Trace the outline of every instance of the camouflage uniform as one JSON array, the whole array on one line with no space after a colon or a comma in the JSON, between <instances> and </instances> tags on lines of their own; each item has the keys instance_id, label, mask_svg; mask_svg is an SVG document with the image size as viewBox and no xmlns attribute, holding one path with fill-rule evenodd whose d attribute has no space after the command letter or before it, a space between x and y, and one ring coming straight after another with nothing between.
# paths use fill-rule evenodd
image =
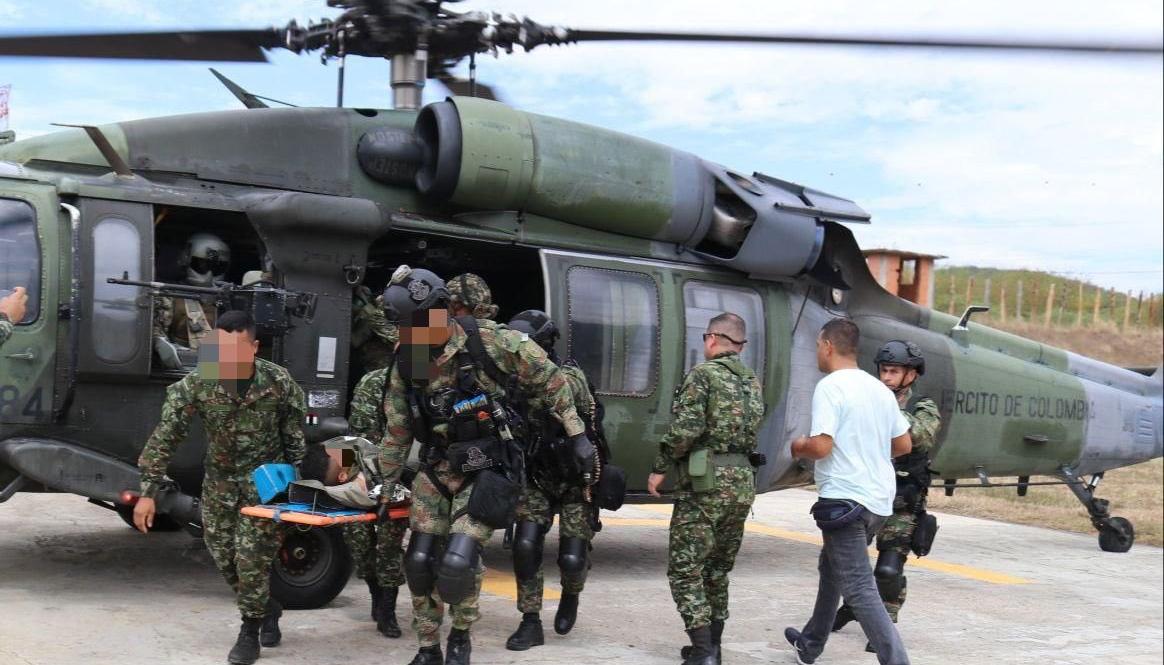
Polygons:
<instances>
[{"instance_id":1,"label":"camouflage uniform","mask_svg":"<svg viewBox=\"0 0 1164 665\"><path fill-rule=\"evenodd\" d=\"M357 576L361 579L376 581L381 587L398 587L404 583L402 543L408 523L401 519L388 521L382 524L358 524L345 526L344 536L353 556ZM380 407L382 403L384 381L387 369L379 369L365 375L357 385L353 393L349 422L352 435L360 436L377 443L383 440L383 417Z\"/></svg>"},{"instance_id":2,"label":"camouflage uniform","mask_svg":"<svg viewBox=\"0 0 1164 665\"><path fill-rule=\"evenodd\" d=\"M900 493L894 498L894 512L886 521L877 535L878 551L894 550L900 553L903 557L908 556L917 522L918 514L925 509L925 493L920 497L916 506L908 506ZM935 438L941 424L940 414L936 403L928 397L921 397L912 407L912 411L907 408L903 412L910 424L910 434L913 444L912 451L930 454L935 443ZM893 622L897 622L899 612L906 599L907 591L904 577L896 600L885 600L885 607ZM907 388L899 399L899 403L908 404L913 390Z\"/></svg>"},{"instance_id":3,"label":"camouflage uniform","mask_svg":"<svg viewBox=\"0 0 1164 665\"><path fill-rule=\"evenodd\" d=\"M754 449L764 410L761 385L752 371L741 363L737 352L725 352L693 368L678 390L672 408L673 422L660 444L660 451L652 466L652 473L663 474L677 464L679 469L675 487L675 501L670 525L668 575L672 595L688 631L728 619L728 576L741 543L745 520L755 497L754 470L746 461L728 461L715 468L715 488L706 492L694 492L687 469L688 454L697 449L706 448L713 454L735 453L745 456Z\"/></svg>"},{"instance_id":4,"label":"camouflage uniform","mask_svg":"<svg viewBox=\"0 0 1164 665\"><path fill-rule=\"evenodd\" d=\"M560 536L567 538L577 538L590 542L593 538L592 519L597 509L585 500L580 485L563 482L552 475L537 470L534 460L527 460L530 476L518 505L516 521L521 522L534 522L547 531L552 524L555 512L560 513L559 522ZM595 402L584 373L578 366L564 364L560 366L574 397L575 410L585 422L592 423L595 416ZM517 579L517 608L522 613L540 612L543 602L544 570L539 566L535 578L528 580ZM585 580L584 574L580 580L570 580L563 576L562 591L569 594L581 594Z\"/></svg>"},{"instance_id":5,"label":"camouflage uniform","mask_svg":"<svg viewBox=\"0 0 1164 665\"><path fill-rule=\"evenodd\" d=\"M353 297L352 309L353 319L351 344L356 351L357 358L365 373L387 367L399 337L397 325L387 321L378 298L374 298L367 287L359 287Z\"/></svg>"},{"instance_id":6,"label":"camouflage uniform","mask_svg":"<svg viewBox=\"0 0 1164 665\"><path fill-rule=\"evenodd\" d=\"M298 462L304 457L305 447L302 425L305 415L304 393L283 367L256 358L254 378L244 396L232 395L217 382L201 379L197 370L168 387L159 423L143 450L138 463L141 473L141 492L144 497L156 497L174 449L186 438L193 415L200 416L208 441L201 503L205 542L221 573L237 594L238 606L244 618L263 618L269 594L269 569L280 546L281 532L274 521L241 516L240 508L260 502L250 473L259 465L271 462Z\"/></svg>"},{"instance_id":7,"label":"camouflage uniform","mask_svg":"<svg viewBox=\"0 0 1164 665\"><path fill-rule=\"evenodd\" d=\"M547 357L538 345L521 334L504 328L489 320L478 320L482 345L499 369L515 378L522 393L530 397L531 407L548 409L560 418L568 436L584 433L585 427L576 412L565 376ZM414 533L426 533L445 538L454 533L465 533L482 545L491 537L493 529L465 513L472 487L466 485L466 477L452 470L443 459L413 481L410 527ZM425 436L424 432L413 432L405 388L398 364L393 367L384 405L387 430L383 441L381 466L386 482L395 482L400 476L415 434ZM434 588L428 595L412 595L414 626L421 648L439 645L444 605ZM457 355L466 349L467 333L454 323L452 335L435 361L435 379L416 387L427 392L455 388L457 379ZM476 589L462 602L450 607L454 629L467 630L479 618L478 597L484 570L483 564L478 570ZM477 380L491 395L501 395L502 389L484 372L477 372ZM435 424L432 432L434 439L447 440L448 424ZM429 476L429 472L452 493L452 500L447 499Z\"/></svg>"},{"instance_id":8,"label":"camouflage uniform","mask_svg":"<svg viewBox=\"0 0 1164 665\"><path fill-rule=\"evenodd\" d=\"M0 347L4 344L12 334L14 330L14 324L5 317L0 319Z\"/></svg>"},{"instance_id":9,"label":"camouflage uniform","mask_svg":"<svg viewBox=\"0 0 1164 665\"><path fill-rule=\"evenodd\" d=\"M153 337L163 336L171 342L196 351L202 340L212 333L217 316L217 311L213 302L190 298L176 298L168 296L155 296L153 303L154 310Z\"/></svg>"}]
</instances>

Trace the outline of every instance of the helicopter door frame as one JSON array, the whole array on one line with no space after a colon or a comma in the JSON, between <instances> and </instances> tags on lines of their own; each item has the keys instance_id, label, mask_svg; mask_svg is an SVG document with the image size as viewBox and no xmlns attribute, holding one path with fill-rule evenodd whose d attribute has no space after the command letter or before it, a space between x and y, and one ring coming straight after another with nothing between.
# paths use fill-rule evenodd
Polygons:
<instances>
[{"instance_id":1,"label":"helicopter door frame","mask_svg":"<svg viewBox=\"0 0 1164 665\"><path fill-rule=\"evenodd\" d=\"M150 204L99 199L80 199L81 214L80 250L81 254L81 321L78 354L78 373L87 377L148 379L151 359L152 297L148 291L128 286L108 284L105 279L128 273L128 279L150 281L154 274L153 229L153 208Z\"/></svg>"},{"instance_id":2,"label":"helicopter door frame","mask_svg":"<svg viewBox=\"0 0 1164 665\"><path fill-rule=\"evenodd\" d=\"M30 213L37 264L37 284L26 284L30 297L28 310L35 311L35 318L17 323L11 337L0 351L0 366L4 369L0 379L0 422L25 424L52 422L55 392L57 337L60 333L57 312L61 293L58 249L62 241L58 195L55 186L46 183L0 178L0 199L26 205ZM26 233L17 231L18 237ZM62 240L68 244L68 236Z\"/></svg>"}]
</instances>

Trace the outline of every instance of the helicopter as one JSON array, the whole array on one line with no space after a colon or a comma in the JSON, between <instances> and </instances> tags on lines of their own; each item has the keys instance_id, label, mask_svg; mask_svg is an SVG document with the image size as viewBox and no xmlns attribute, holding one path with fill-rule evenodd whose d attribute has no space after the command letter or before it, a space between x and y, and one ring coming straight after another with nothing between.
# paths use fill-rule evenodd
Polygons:
<instances>
[{"instance_id":1,"label":"helicopter","mask_svg":"<svg viewBox=\"0 0 1164 665\"><path fill-rule=\"evenodd\" d=\"M581 30L479 12L453 13L440 2L420 0L329 0L342 14L320 22L269 29L0 37L0 55L255 62L274 49L315 53L342 64L348 57L384 58L391 62L393 109L345 108L343 68L338 68L336 108L275 108L219 73L245 109L82 126L0 146L0 287L28 286L30 311L0 352L0 503L21 491L69 492L127 516L127 492L138 488L137 455L158 420L165 388L185 372L163 368L151 351L152 293L123 282L172 283L180 243L193 232L214 232L233 248L232 283L249 267L270 270L273 286L223 289L221 304L264 311L269 357L288 368L308 396L308 439L319 441L345 432L348 396L359 375L351 350L352 290L364 284L379 290L397 265L424 266L446 276L468 271L483 275L496 295L501 320L532 306L547 311L562 331L558 351L584 368L605 406L604 427L616 460L628 470L630 501L648 501L644 484L658 438L667 430L672 392L699 358L700 336L710 318L725 309L742 315L751 333L743 358L762 379L768 411L758 443L768 462L756 472L760 492L811 483L812 464L790 457L789 442L809 427L817 331L830 317L849 317L862 328L861 366L889 339L910 339L924 351L928 369L918 389L936 398L944 418L932 467L945 491L1004 485L990 478L1017 476L1016 491L1024 495L1034 475L1058 476L1089 512L1104 551L1127 551L1135 541L1133 524L1112 514L1096 492L1105 471L1164 455L1164 376L1136 373L978 324L974 305L958 317L919 307L887 292L872 277L850 226L870 223L871 215L849 199L758 172L744 173L686 152L614 131L509 107L471 74L477 56L589 42L631 41L732 42L1160 54L1160 44L1130 44ZM290 533L273 571L273 592L288 607L317 607L330 601L346 585L351 563L335 529ZM175 483L157 502L174 527L198 532L204 439L197 427L168 470ZM432 77L459 94L422 106L421 88ZM468 59L470 79L451 73Z\"/></svg>"}]
</instances>

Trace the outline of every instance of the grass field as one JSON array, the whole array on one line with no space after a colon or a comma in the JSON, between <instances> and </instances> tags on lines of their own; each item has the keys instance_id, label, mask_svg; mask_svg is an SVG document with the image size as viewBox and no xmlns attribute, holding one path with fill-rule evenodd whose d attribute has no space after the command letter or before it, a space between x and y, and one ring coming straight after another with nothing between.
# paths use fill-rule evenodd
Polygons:
<instances>
[{"instance_id":1,"label":"grass field","mask_svg":"<svg viewBox=\"0 0 1164 665\"><path fill-rule=\"evenodd\" d=\"M951 497L946 497L940 489L930 489L929 507L936 511L1086 533L1095 533L1085 510L1068 488L1061 486L1030 487L1027 497L1018 497L1015 488L975 489L960 489ZM1107 472L1095 495L1110 501L1112 515L1125 517L1134 524L1137 544L1164 545L1164 459L1155 460ZM995 478L993 482L1015 482L1014 478ZM1055 479L1032 477L1032 481Z\"/></svg>"}]
</instances>

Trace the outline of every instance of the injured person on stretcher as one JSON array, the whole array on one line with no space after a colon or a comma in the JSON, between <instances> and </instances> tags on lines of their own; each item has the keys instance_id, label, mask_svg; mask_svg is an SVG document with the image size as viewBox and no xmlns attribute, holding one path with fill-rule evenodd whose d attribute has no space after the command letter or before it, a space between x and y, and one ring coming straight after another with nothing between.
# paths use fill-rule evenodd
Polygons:
<instances>
[{"instance_id":1,"label":"injured person on stretcher","mask_svg":"<svg viewBox=\"0 0 1164 665\"><path fill-rule=\"evenodd\" d=\"M381 483L378 451L375 445L361 437L339 436L309 447L297 475L291 465L265 464L254 472L256 488L264 505L243 508L242 512L251 516L322 526L359 521L375 521L381 494L385 489ZM388 514L384 517L390 519L406 518L411 493L398 483L389 488ZM285 498L287 503L269 504L273 500Z\"/></svg>"}]
</instances>

